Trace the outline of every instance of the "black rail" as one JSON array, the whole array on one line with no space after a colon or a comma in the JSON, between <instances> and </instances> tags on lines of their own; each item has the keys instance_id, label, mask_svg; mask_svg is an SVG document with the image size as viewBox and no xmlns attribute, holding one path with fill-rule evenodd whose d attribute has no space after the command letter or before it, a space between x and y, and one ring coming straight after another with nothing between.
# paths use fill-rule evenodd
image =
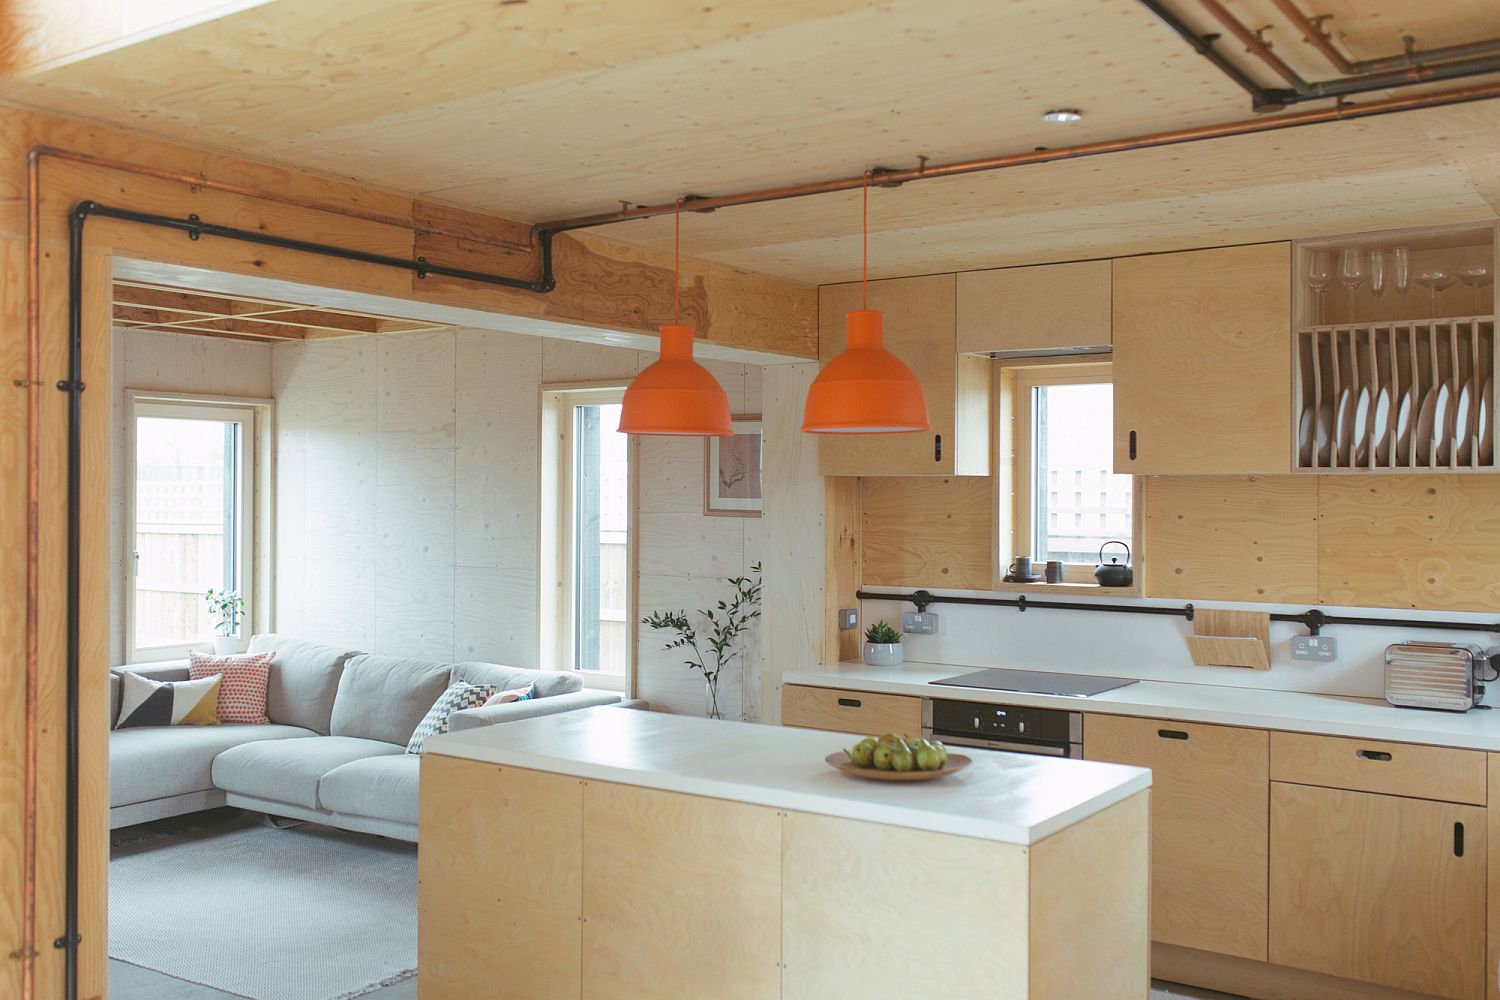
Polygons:
<instances>
[{"instance_id":1,"label":"black rail","mask_svg":"<svg viewBox=\"0 0 1500 1000\"><path fill-rule=\"evenodd\" d=\"M926 590L890 593L861 590L854 595L861 600L910 601L921 611L936 603L1017 608L1021 613L1032 609L1061 610L1178 617L1193 621L1195 613L1195 605L1165 606L1095 603L1041 599L1034 599L1024 594L1011 598L936 595ZM1272 612L1269 620L1301 624L1316 636L1325 627L1335 625L1468 631L1500 633L1500 623L1486 623L1398 618L1382 618L1328 614L1317 608L1298 613Z\"/></svg>"}]
</instances>

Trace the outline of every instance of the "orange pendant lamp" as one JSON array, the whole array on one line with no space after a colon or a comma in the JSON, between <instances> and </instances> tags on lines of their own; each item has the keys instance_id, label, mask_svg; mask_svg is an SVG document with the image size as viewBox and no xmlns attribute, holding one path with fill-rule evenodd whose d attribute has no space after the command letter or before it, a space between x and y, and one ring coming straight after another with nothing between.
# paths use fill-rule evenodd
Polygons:
<instances>
[{"instance_id":1,"label":"orange pendant lamp","mask_svg":"<svg viewBox=\"0 0 1500 1000\"><path fill-rule=\"evenodd\" d=\"M870 173L865 172L863 188L864 210L863 229L862 308L846 314L847 347L824 367L809 388L802 431L812 433L899 433L931 430L922 384L909 367L883 346L883 312L868 309L868 193Z\"/></svg>"},{"instance_id":2,"label":"orange pendant lamp","mask_svg":"<svg viewBox=\"0 0 1500 1000\"><path fill-rule=\"evenodd\" d=\"M661 327L660 358L637 375L627 388L623 398L619 431L630 435L728 437L733 434L729 403L725 392L708 370L693 359L693 328L680 322L680 212L682 202L679 198L674 219L674 322Z\"/></svg>"}]
</instances>

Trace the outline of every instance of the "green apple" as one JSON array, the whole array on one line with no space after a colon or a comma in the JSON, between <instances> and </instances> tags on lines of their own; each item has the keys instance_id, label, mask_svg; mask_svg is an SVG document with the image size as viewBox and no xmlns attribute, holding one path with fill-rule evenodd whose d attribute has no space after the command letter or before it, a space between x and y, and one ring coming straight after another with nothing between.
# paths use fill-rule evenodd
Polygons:
<instances>
[{"instance_id":1,"label":"green apple","mask_svg":"<svg viewBox=\"0 0 1500 1000\"><path fill-rule=\"evenodd\" d=\"M900 772L908 772L913 770L915 766L915 758L909 749L903 748L892 752L891 757L891 769Z\"/></svg>"},{"instance_id":2,"label":"green apple","mask_svg":"<svg viewBox=\"0 0 1500 1000\"><path fill-rule=\"evenodd\" d=\"M847 751L854 766L865 768L871 767L873 762L873 755L878 742L872 738L865 738Z\"/></svg>"},{"instance_id":3,"label":"green apple","mask_svg":"<svg viewBox=\"0 0 1500 1000\"><path fill-rule=\"evenodd\" d=\"M882 742L877 744L872 753L872 762L874 767L879 770L893 770L893 757L895 752L890 745Z\"/></svg>"}]
</instances>

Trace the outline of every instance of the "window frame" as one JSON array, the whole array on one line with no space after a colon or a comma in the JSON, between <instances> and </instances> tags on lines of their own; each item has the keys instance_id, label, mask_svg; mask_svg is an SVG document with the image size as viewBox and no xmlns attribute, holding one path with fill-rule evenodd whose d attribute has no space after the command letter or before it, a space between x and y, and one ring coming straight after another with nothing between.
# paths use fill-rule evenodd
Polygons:
<instances>
[{"instance_id":1,"label":"window frame","mask_svg":"<svg viewBox=\"0 0 1500 1000\"><path fill-rule=\"evenodd\" d=\"M575 576L577 560L575 481L575 407L622 403L626 384L615 381L547 384L541 387L541 438L544 443L540 472L541 496L539 618L542 669L571 673L581 678L586 686L635 695L638 637L637 620L639 502L638 497L639 439L632 437L627 442L626 617L627 636L624 673L618 674L576 667Z\"/></svg>"},{"instance_id":2,"label":"window frame","mask_svg":"<svg viewBox=\"0 0 1500 1000\"><path fill-rule=\"evenodd\" d=\"M273 470L273 401L268 399L128 390L123 494L124 514L122 546L124 611L123 658L125 663L149 663L185 659L191 650L212 651L214 635L190 642L151 646L138 646L136 633L137 547L137 424L140 417L235 422L240 427L236 539L238 579L234 582L245 601L240 624L240 640L271 627L269 588L273 579L270 505L263 501L271 494Z\"/></svg>"},{"instance_id":3,"label":"window frame","mask_svg":"<svg viewBox=\"0 0 1500 1000\"><path fill-rule=\"evenodd\" d=\"M996 439L1001 452L997 467L1005 482L997 493L1000 544L996 546L995 588L1002 590L1044 590L1048 584L1009 584L1002 582L1014 554L1031 554L1035 559L1035 529L1032 522L1034 491L1034 389L1039 386L1113 383L1111 359L1094 356L1084 361L1075 357L1029 358L999 362L996 373L1001 401L1001 432ZM1129 588L1110 588L1102 592L1119 596L1138 596L1142 593L1144 477L1132 476L1130 558L1135 571L1135 581ZM1064 563L1061 589L1096 588L1093 563Z\"/></svg>"}]
</instances>

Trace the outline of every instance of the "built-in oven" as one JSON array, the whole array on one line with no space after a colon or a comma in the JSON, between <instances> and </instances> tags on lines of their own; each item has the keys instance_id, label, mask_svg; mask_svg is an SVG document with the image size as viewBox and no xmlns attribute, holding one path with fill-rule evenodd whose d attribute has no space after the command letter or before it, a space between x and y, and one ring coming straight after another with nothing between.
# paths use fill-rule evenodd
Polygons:
<instances>
[{"instance_id":1,"label":"built-in oven","mask_svg":"<svg viewBox=\"0 0 1500 1000\"><path fill-rule=\"evenodd\" d=\"M1083 758L1083 726L1081 713L1055 709L998 705L947 699L923 699L923 737L939 739L947 745L1071 758Z\"/></svg>"}]
</instances>

